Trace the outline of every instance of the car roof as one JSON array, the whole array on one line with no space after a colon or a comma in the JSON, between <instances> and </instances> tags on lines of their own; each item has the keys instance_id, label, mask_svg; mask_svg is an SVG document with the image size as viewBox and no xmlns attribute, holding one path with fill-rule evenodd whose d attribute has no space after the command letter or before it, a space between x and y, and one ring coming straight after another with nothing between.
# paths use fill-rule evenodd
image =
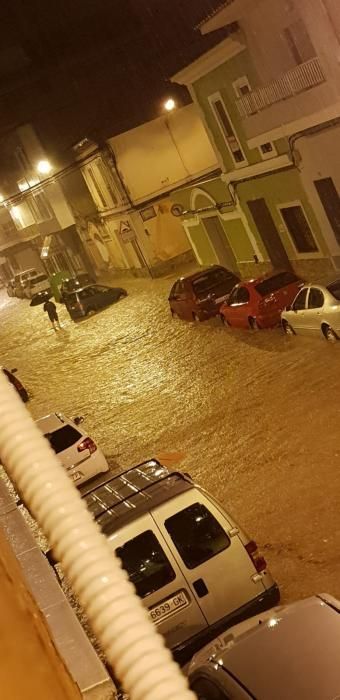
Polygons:
<instances>
[{"instance_id":1,"label":"car roof","mask_svg":"<svg viewBox=\"0 0 340 700\"><path fill-rule=\"evenodd\" d=\"M246 280L241 280L239 284L239 285L244 286L251 285L249 286L254 286L264 281L272 278L284 273L289 272L291 271L287 270L276 270L264 274L259 276L259 277L254 278L250 278ZM299 279L298 275L297 274L296 276L294 272L292 272L296 277L297 281Z\"/></svg>"},{"instance_id":2,"label":"car roof","mask_svg":"<svg viewBox=\"0 0 340 700\"><path fill-rule=\"evenodd\" d=\"M36 423L39 428L44 434L52 432L63 426L65 424L69 424L69 420L60 413L53 413L45 416L37 420Z\"/></svg>"},{"instance_id":3,"label":"car roof","mask_svg":"<svg viewBox=\"0 0 340 700\"><path fill-rule=\"evenodd\" d=\"M85 500L88 508L104 533L110 535L128 523L138 518L156 506L186 491L195 487L189 476L181 472L175 472L171 471L156 459L152 459L109 477L97 486L85 485L81 490L82 496Z\"/></svg>"},{"instance_id":4,"label":"car roof","mask_svg":"<svg viewBox=\"0 0 340 700\"><path fill-rule=\"evenodd\" d=\"M219 664L252 695L260 700L293 700L334 700L340 695L340 668L339 659L340 637L340 603L329 596L316 596L299 602L269 611L231 629L218 640L219 644L206 647L193 658L196 667L198 662Z\"/></svg>"},{"instance_id":5,"label":"car roof","mask_svg":"<svg viewBox=\"0 0 340 700\"><path fill-rule=\"evenodd\" d=\"M189 275L178 278L174 284L180 280L183 281L193 281L197 279L203 275L213 271L216 270L221 269L225 270L231 274L235 274L234 273L223 266L221 265L213 265L208 267L207 267ZM237 277L237 275L234 276Z\"/></svg>"}]
</instances>

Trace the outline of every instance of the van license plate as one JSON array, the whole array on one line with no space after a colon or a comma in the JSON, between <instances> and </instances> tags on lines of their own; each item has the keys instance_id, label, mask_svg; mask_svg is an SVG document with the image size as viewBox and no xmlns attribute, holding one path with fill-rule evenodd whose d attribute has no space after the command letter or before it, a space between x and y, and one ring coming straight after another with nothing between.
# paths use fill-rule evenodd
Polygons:
<instances>
[{"instance_id":1,"label":"van license plate","mask_svg":"<svg viewBox=\"0 0 340 700\"><path fill-rule=\"evenodd\" d=\"M83 477L85 475L80 471L75 471L71 476L71 477L73 481L77 481Z\"/></svg>"},{"instance_id":2,"label":"van license plate","mask_svg":"<svg viewBox=\"0 0 340 700\"><path fill-rule=\"evenodd\" d=\"M184 591L180 591L175 595L149 610L150 618L156 623L160 622L163 619L172 613L176 611L189 605L189 599Z\"/></svg>"}]
</instances>

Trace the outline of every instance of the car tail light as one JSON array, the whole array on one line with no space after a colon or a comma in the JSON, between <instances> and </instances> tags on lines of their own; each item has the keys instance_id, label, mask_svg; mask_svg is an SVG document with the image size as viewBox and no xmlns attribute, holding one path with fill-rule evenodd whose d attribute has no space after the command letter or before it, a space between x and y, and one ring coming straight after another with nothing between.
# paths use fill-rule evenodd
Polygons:
<instances>
[{"instance_id":1,"label":"car tail light","mask_svg":"<svg viewBox=\"0 0 340 700\"><path fill-rule=\"evenodd\" d=\"M97 449L97 447L93 440L90 437L86 437L77 447L78 452L81 452L85 450L89 450L90 454L93 454Z\"/></svg>"},{"instance_id":2,"label":"car tail light","mask_svg":"<svg viewBox=\"0 0 340 700\"><path fill-rule=\"evenodd\" d=\"M247 545L246 543L245 548L257 571L259 573L263 572L266 568L267 564L265 559L259 552L256 542L252 540Z\"/></svg>"}]
</instances>

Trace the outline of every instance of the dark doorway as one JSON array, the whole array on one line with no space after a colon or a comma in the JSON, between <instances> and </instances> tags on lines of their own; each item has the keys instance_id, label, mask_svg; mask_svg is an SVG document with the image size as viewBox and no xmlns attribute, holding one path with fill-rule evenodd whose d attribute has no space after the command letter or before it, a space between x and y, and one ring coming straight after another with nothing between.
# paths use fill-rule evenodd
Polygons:
<instances>
[{"instance_id":1,"label":"dark doorway","mask_svg":"<svg viewBox=\"0 0 340 700\"><path fill-rule=\"evenodd\" d=\"M288 257L268 207L264 198L259 198L259 199L248 201L247 203L255 224L259 232L268 254L274 268L281 269L291 269L291 264Z\"/></svg>"},{"instance_id":2,"label":"dark doorway","mask_svg":"<svg viewBox=\"0 0 340 700\"><path fill-rule=\"evenodd\" d=\"M340 200L339 195L332 178L328 177L328 178L321 179L314 181L315 186L328 219L338 243L340 246Z\"/></svg>"},{"instance_id":3,"label":"dark doorway","mask_svg":"<svg viewBox=\"0 0 340 700\"><path fill-rule=\"evenodd\" d=\"M237 272L238 270L236 259L230 245L223 227L218 216L212 216L214 217L209 217L202 220L210 241L217 256L219 263L224 266L229 270Z\"/></svg>"}]
</instances>

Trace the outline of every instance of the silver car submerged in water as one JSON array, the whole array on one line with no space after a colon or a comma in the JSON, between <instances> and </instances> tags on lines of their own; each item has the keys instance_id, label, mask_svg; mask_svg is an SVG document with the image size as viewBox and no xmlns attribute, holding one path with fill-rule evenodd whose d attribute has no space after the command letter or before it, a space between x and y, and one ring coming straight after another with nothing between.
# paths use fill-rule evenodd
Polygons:
<instances>
[{"instance_id":1,"label":"silver car submerged in water","mask_svg":"<svg viewBox=\"0 0 340 700\"><path fill-rule=\"evenodd\" d=\"M340 278L327 285L312 284L307 284L300 290L292 304L283 311L281 315L281 320L283 329L287 335L305 334L312 335L319 335L332 343L340 339Z\"/></svg>"}]
</instances>

